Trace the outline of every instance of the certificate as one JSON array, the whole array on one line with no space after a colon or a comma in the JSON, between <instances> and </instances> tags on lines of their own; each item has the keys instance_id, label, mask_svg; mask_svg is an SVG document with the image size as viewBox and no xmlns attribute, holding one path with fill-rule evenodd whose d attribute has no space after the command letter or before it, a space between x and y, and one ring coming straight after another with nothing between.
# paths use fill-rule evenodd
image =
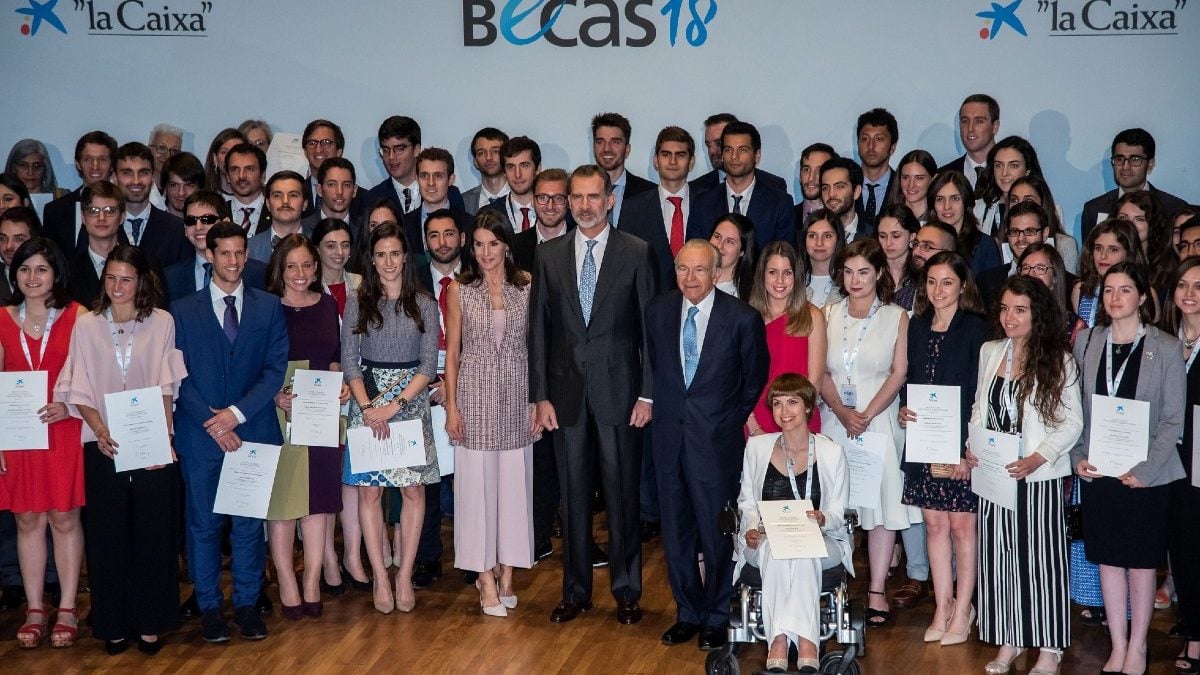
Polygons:
<instances>
[{"instance_id":1,"label":"certificate","mask_svg":"<svg viewBox=\"0 0 1200 675\"><path fill-rule=\"evenodd\" d=\"M46 371L14 371L0 373L0 426L4 431L0 436L0 450L49 450L48 426L39 419L38 411L47 404L48 378Z\"/></svg>"},{"instance_id":2,"label":"certificate","mask_svg":"<svg viewBox=\"0 0 1200 675\"><path fill-rule=\"evenodd\" d=\"M842 447L846 456L849 479L848 506L855 507L877 509L881 508L881 489L886 448L888 444L887 437L883 434L875 432L864 432L860 437L848 438L843 431L830 429L828 436Z\"/></svg>"},{"instance_id":3,"label":"certificate","mask_svg":"<svg viewBox=\"0 0 1200 675\"><path fill-rule=\"evenodd\" d=\"M292 410L290 432L290 441L293 445L335 447L339 445L340 394L344 377L340 372L296 369L294 373L292 390L296 397L292 399Z\"/></svg>"},{"instance_id":4,"label":"certificate","mask_svg":"<svg viewBox=\"0 0 1200 675\"><path fill-rule=\"evenodd\" d=\"M1149 402L1098 395L1091 395L1092 415L1088 448L1088 462L1094 466L1097 473L1105 476L1118 477L1126 473L1135 465L1146 460L1149 446Z\"/></svg>"},{"instance_id":5,"label":"certificate","mask_svg":"<svg viewBox=\"0 0 1200 675\"><path fill-rule=\"evenodd\" d=\"M978 496L1009 510L1015 510L1017 498L1017 480L1012 478L1006 466L1018 460L1020 449L1020 436L986 429L974 424L969 424L970 449L972 453L978 460L978 466L971 470L971 490Z\"/></svg>"},{"instance_id":6,"label":"certificate","mask_svg":"<svg viewBox=\"0 0 1200 675\"><path fill-rule=\"evenodd\" d=\"M213 510L216 513L262 519L267 515L275 476L281 452L281 446L252 443L244 443L235 451L224 454Z\"/></svg>"},{"instance_id":7,"label":"certificate","mask_svg":"<svg viewBox=\"0 0 1200 675\"><path fill-rule=\"evenodd\" d=\"M301 136L293 133L275 132L266 151L268 172L267 177L283 170L294 170L302 176L307 176L310 169L309 164L303 150Z\"/></svg>"},{"instance_id":8,"label":"certificate","mask_svg":"<svg viewBox=\"0 0 1200 675\"><path fill-rule=\"evenodd\" d=\"M440 474L443 477L454 473L454 449L445 428L446 418L445 408L440 405L431 405L431 418Z\"/></svg>"},{"instance_id":9,"label":"certificate","mask_svg":"<svg viewBox=\"0 0 1200 675\"><path fill-rule=\"evenodd\" d=\"M389 423L390 435L388 439L376 439L371 428L367 426L351 428L347 430L347 443L350 459L351 473L360 473L426 465L426 457L422 421L417 419Z\"/></svg>"},{"instance_id":10,"label":"certificate","mask_svg":"<svg viewBox=\"0 0 1200 675\"><path fill-rule=\"evenodd\" d=\"M170 464L174 461L172 456L161 387L149 387L142 389L109 393L104 398L108 426L112 439L117 445L114 461L116 471L120 472Z\"/></svg>"},{"instance_id":11,"label":"certificate","mask_svg":"<svg viewBox=\"0 0 1200 675\"><path fill-rule=\"evenodd\" d=\"M956 386L919 385L909 384L907 391L908 407L918 414L916 421L908 423L906 429L906 458L908 462L931 464L958 464L961 458L961 388Z\"/></svg>"},{"instance_id":12,"label":"certificate","mask_svg":"<svg viewBox=\"0 0 1200 675\"><path fill-rule=\"evenodd\" d=\"M760 501L758 507L767 538L770 543L772 557L777 559L825 558L828 554L821 529L816 520L810 519L806 514L813 509L811 500L782 500L778 501Z\"/></svg>"}]
</instances>

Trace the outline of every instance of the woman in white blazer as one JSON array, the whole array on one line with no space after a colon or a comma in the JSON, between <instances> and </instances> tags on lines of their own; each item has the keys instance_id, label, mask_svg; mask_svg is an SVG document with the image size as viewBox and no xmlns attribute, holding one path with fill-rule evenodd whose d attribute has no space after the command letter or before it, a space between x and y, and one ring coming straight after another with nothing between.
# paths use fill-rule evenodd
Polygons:
<instances>
[{"instance_id":1,"label":"woman in white blazer","mask_svg":"<svg viewBox=\"0 0 1200 675\"><path fill-rule=\"evenodd\" d=\"M771 382L767 398L775 420L783 431L750 437L745 450L738 506L740 514L739 555L733 579L738 579L745 563L761 570L764 623L770 644L766 666L769 672L787 671L789 642L798 648L798 668L803 672L817 672L820 636L819 603L823 570L841 565L853 575L852 546L844 521L849 486L846 462L841 447L825 436L808 432L806 421L816 402L816 389L807 379L794 373L784 373ZM760 501L810 499L818 506L807 515L820 524L828 554L824 559L774 559L769 541L760 530Z\"/></svg>"},{"instance_id":2,"label":"woman in white blazer","mask_svg":"<svg viewBox=\"0 0 1200 675\"><path fill-rule=\"evenodd\" d=\"M996 659L986 665L986 673L1009 673L1012 661L1028 647L1041 650L1032 675L1053 675L1070 640L1068 558L1062 479L1071 473L1070 452L1083 430L1078 370L1062 333L1062 312L1047 287L1035 278L1011 276L1001 290L998 321L1007 338L985 343L980 350L980 366L971 423L991 431L1020 435L1019 459L1006 466L1017 487L1015 511L980 496L978 527L978 602L979 634L983 641L1001 645ZM977 467L979 459L970 452L967 460Z\"/></svg>"}]
</instances>

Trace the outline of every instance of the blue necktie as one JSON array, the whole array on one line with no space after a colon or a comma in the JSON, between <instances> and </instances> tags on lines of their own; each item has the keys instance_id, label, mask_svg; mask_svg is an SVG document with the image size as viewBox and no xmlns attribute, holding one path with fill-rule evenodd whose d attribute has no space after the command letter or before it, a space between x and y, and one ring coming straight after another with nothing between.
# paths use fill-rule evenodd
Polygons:
<instances>
[{"instance_id":1,"label":"blue necktie","mask_svg":"<svg viewBox=\"0 0 1200 675\"><path fill-rule=\"evenodd\" d=\"M238 332L238 317L236 307L236 296L228 295L223 298L226 305L223 324L223 330L227 338L231 344L235 343Z\"/></svg>"},{"instance_id":2,"label":"blue necktie","mask_svg":"<svg viewBox=\"0 0 1200 675\"><path fill-rule=\"evenodd\" d=\"M585 324L590 323L593 300L596 286L597 266L592 252L598 240L586 240L587 249L582 268L579 284L579 294L580 304Z\"/></svg>"},{"instance_id":3,"label":"blue necktie","mask_svg":"<svg viewBox=\"0 0 1200 675\"><path fill-rule=\"evenodd\" d=\"M212 276L213 264L210 262L204 262L203 265L204 273L204 277L203 284L201 288L207 288L211 282Z\"/></svg>"},{"instance_id":4,"label":"blue necktie","mask_svg":"<svg viewBox=\"0 0 1200 675\"><path fill-rule=\"evenodd\" d=\"M743 199L743 195L734 195L732 196L734 203L732 213L740 215L742 213L741 208L741 203Z\"/></svg>"},{"instance_id":5,"label":"blue necktie","mask_svg":"<svg viewBox=\"0 0 1200 675\"><path fill-rule=\"evenodd\" d=\"M130 218L129 221L132 227L132 239L131 243L136 246L140 243L142 226L145 221L143 218Z\"/></svg>"},{"instance_id":6,"label":"blue necktie","mask_svg":"<svg viewBox=\"0 0 1200 675\"><path fill-rule=\"evenodd\" d=\"M683 328L683 340L684 376L685 386L689 388L697 369L699 357L697 346L697 330L695 317L699 310L693 306L688 309L688 313Z\"/></svg>"}]
</instances>

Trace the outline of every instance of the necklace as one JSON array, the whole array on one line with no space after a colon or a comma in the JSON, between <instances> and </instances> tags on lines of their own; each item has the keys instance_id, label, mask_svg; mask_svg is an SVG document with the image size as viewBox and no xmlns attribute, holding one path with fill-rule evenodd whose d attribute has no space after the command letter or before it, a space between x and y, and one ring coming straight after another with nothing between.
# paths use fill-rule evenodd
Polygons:
<instances>
[{"instance_id":1,"label":"necklace","mask_svg":"<svg viewBox=\"0 0 1200 675\"><path fill-rule=\"evenodd\" d=\"M1180 328L1179 336L1185 348L1190 351L1200 340L1200 334L1193 338L1189 339L1186 336L1186 332L1182 326Z\"/></svg>"}]
</instances>

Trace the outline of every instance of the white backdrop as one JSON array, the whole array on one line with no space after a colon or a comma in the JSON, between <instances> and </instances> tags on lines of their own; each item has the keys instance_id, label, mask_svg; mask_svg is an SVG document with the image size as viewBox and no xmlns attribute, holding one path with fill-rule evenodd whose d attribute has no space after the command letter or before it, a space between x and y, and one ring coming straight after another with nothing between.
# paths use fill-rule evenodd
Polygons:
<instances>
[{"instance_id":1,"label":"white backdrop","mask_svg":"<svg viewBox=\"0 0 1200 675\"><path fill-rule=\"evenodd\" d=\"M598 111L621 111L633 121L631 169L653 178L649 155L658 128L679 123L701 139L704 116L727 110L757 124L764 136L763 168L794 178L800 150L811 141L827 141L844 154L853 151L855 116L870 107L885 106L900 120L898 155L918 146L945 162L960 153L956 109L963 96L978 91L993 94L1002 104L1001 135L1020 134L1032 140L1068 222L1076 222L1083 201L1113 186L1107 159L1111 137L1122 128L1142 125L1159 141L1155 185L1199 202L1200 80L1194 68L1200 44L1200 0L1138 0L1137 23L1120 18L1133 0L1019 0L1012 12L1028 36L1003 23L989 40L992 22L975 14L993 9L991 0L585 0L568 0L551 29L559 41L579 37L582 22L593 39L610 31L598 18L616 10L620 46L555 46L544 36L524 45L512 44L498 27L504 15L535 9L507 32L518 42L536 34L545 0L356 0L339 4L309 0L60 0L52 10L68 34L43 21L31 36L32 18L14 11L31 6L28 0L1 0L0 63L5 64L5 93L0 96L0 150L23 137L36 137L48 144L61 185L79 184L70 159L77 136L93 128L106 129L120 141L145 140L153 124L165 121L187 129L184 147L202 156L215 132L250 117L266 119L276 130L299 132L307 121L321 116L339 122L348 137L346 154L359 168L361 185L382 179L374 137L379 122L390 114L408 114L422 123L424 144L448 147L459 162L457 183L465 189L479 182L469 160L469 137L485 124L541 142L545 166L570 166L590 160L589 118ZM495 40L487 46L464 46L464 14L489 14ZM678 13L676 45L670 45L671 13ZM713 12L701 36L696 19ZM701 150L696 173L709 169ZM477 41L488 34L479 24L472 31Z\"/></svg>"}]
</instances>

